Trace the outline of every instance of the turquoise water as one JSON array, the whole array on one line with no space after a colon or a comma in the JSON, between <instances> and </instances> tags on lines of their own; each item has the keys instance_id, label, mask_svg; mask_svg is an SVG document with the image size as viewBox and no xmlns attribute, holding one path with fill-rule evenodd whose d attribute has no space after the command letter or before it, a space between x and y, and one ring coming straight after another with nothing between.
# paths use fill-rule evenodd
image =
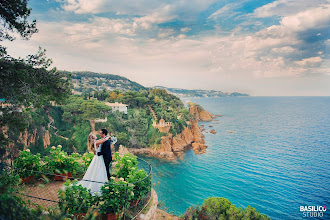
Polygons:
<instances>
[{"instance_id":1,"label":"turquoise water","mask_svg":"<svg viewBox=\"0 0 330 220\"><path fill-rule=\"evenodd\" d=\"M238 207L252 206L262 213L267 215L274 219L305 219L300 211L300 206L306 206L325 205L329 208L330 170L330 97L228 97L220 98L190 99L197 102L213 114L222 114L223 118L218 116L217 121L200 123L205 125L206 130L216 129L217 134L204 133L206 143L209 147L204 155L195 155L192 150L187 151L183 159L176 163L170 163L156 159L146 158L153 165L153 181L160 201L162 201L169 212L180 215L191 205L202 204L205 198L213 196L227 198ZM327 210L323 219L329 218L329 210Z\"/></svg>"}]
</instances>

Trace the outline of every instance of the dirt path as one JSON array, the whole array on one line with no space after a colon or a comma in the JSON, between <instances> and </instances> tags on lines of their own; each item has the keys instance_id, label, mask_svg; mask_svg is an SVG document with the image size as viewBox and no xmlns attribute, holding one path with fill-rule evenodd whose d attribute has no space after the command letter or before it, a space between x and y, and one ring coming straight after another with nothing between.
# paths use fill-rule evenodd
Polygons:
<instances>
[{"instance_id":1,"label":"dirt path","mask_svg":"<svg viewBox=\"0 0 330 220\"><path fill-rule=\"evenodd\" d=\"M51 117L49 113L48 112L48 116L50 120L50 122L48 124L48 128L53 128L55 131L55 135L66 140L70 139L69 138L62 136L58 134L58 130L55 126L51 125L54 123L54 119Z\"/></svg>"},{"instance_id":2,"label":"dirt path","mask_svg":"<svg viewBox=\"0 0 330 220\"><path fill-rule=\"evenodd\" d=\"M57 193L60 188L63 187L64 182L62 181L53 181L46 184L42 184L45 183L41 181L37 181L33 184L26 184L25 186L25 190L23 191L24 195L22 196L23 200L27 202L30 200L31 204L35 203L47 208L52 206L53 207L57 205L57 202L51 202L46 200L58 201L58 195ZM33 197L37 197L38 198L31 198ZM27 196L23 196L25 195L29 195Z\"/></svg>"}]
</instances>

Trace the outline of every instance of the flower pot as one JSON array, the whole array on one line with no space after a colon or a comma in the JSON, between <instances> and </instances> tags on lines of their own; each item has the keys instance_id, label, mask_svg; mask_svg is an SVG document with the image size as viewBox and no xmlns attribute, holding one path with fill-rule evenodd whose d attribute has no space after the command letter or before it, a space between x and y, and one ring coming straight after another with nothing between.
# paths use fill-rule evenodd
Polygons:
<instances>
[{"instance_id":1,"label":"flower pot","mask_svg":"<svg viewBox=\"0 0 330 220\"><path fill-rule=\"evenodd\" d=\"M114 213L108 213L106 214L102 214L102 220L117 220L119 217L121 213L118 213L117 215Z\"/></svg>"},{"instance_id":2,"label":"flower pot","mask_svg":"<svg viewBox=\"0 0 330 220\"><path fill-rule=\"evenodd\" d=\"M72 215L74 215L73 219L76 219L81 220L85 219L86 213L75 213Z\"/></svg>"},{"instance_id":3,"label":"flower pot","mask_svg":"<svg viewBox=\"0 0 330 220\"><path fill-rule=\"evenodd\" d=\"M35 177L33 176L27 176L29 177L21 178L23 184L24 183L30 183L34 181Z\"/></svg>"},{"instance_id":4,"label":"flower pot","mask_svg":"<svg viewBox=\"0 0 330 220\"><path fill-rule=\"evenodd\" d=\"M130 201L130 208L135 207L136 207L139 201L139 199L138 199L134 201Z\"/></svg>"},{"instance_id":5,"label":"flower pot","mask_svg":"<svg viewBox=\"0 0 330 220\"><path fill-rule=\"evenodd\" d=\"M72 177L72 172L67 172L69 173L61 173L63 174L53 173L56 175L54 176L56 181L64 181L69 178Z\"/></svg>"}]
</instances>

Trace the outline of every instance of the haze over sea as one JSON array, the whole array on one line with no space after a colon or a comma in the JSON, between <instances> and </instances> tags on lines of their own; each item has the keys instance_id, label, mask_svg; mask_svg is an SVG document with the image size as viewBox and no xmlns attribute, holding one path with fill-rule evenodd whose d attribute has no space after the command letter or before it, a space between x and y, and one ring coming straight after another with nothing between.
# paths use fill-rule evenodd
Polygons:
<instances>
[{"instance_id":1,"label":"haze over sea","mask_svg":"<svg viewBox=\"0 0 330 220\"><path fill-rule=\"evenodd\" d=\"M167 209L175 214L182 214L190 205L202 204L204 199L211 196L228 198L235 206L244 208L249 205L274 219L303 219L303 214L300 210L300 206L325 206L330 207L329 200L330 192L330 97L226 97L222 98L213 98L191 99L213 114L222 114L224 117L217 117L216 121L199 123L204 125L207 132L214 128L217 133L213 134L204 132L207 149L206 154L196 155L191 150L187 151L183 159L176 163L171 163L150 158L146 158L153 165L153 181L160 201L164 202ZM327 210L323 219L329 219L330 210Z\"/></svg>"}]
</instances>

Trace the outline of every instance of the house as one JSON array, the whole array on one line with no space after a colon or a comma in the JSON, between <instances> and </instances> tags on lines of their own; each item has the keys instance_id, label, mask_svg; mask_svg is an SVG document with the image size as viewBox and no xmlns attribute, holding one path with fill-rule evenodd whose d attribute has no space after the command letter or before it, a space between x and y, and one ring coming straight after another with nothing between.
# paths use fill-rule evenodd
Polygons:
<instances>
[{"instance_id":1,"label":"house","mask_svg":"<svg viewBox=\"0 0 330 220\"><path fill-rule=\"evenodd\" d=\"M128 105L126 104L116 102L114 103L105 102L106 105L111 107L112 108L112 112L118 111L123 112L126 114L127 114L127 111Z\"/></svg>"},{"instance_id":2,"label":"house","mask_svg":"<svg viewBox=\"0 0 330 220\"><path fill-rule=\"evenodd\" d=\"M168 133L172 124L172 122L165 122L165 120L164 119L160 119L158 124L156 121L153 121L153 126L154 128L158 128L159 132Z\"/></svg>"}]
</instances>

